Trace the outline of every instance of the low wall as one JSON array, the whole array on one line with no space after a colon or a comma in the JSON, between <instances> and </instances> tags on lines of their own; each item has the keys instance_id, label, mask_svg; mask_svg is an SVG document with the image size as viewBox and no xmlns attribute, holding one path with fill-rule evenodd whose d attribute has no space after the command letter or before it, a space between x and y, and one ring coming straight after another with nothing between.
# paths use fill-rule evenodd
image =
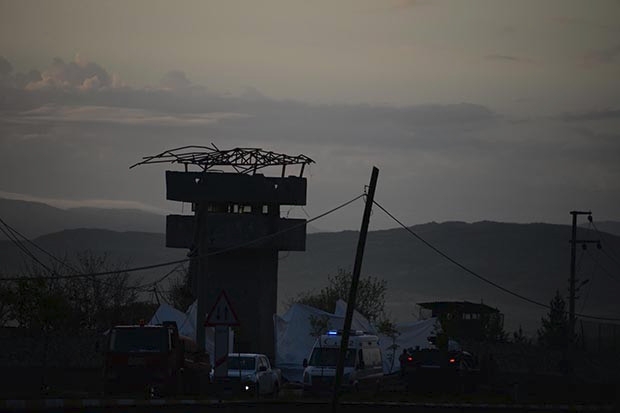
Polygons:
<instances>
[{"instance_id":1,"label":"low wall","mask_svg":"<svg viewBox=\"0 0 620 413\"><path fill-rule=\"evenodd\" d=\"M0 328L0 367L53 367L76 368L99 368L102 364L102 354L100 350L103 340L103 336L94 332L53 332L45 335L42 331L37 331L15 328Z\"/></svg>"}]
</instances>

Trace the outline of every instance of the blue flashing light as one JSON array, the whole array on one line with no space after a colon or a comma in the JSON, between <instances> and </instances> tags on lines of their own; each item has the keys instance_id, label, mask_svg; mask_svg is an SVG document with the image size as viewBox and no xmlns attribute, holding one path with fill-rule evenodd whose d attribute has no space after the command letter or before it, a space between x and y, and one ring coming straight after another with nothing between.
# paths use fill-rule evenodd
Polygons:
<instances>
[{"instance_id":1,"label":"blue flashing light","mask_svg":"<svg viewBox=\"0 0 620 413\"><path fill-rule=\"evenodd\" d=\"M330 335L337 335L338 333L337 331L331 330L332 331L328 331L327 334Z\"/></svg>"}]
</instances>

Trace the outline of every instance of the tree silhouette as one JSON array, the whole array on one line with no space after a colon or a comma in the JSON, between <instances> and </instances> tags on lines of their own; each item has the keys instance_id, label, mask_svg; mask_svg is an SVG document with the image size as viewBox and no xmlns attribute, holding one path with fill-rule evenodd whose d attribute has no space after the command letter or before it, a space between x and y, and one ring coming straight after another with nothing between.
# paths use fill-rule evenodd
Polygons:
<instances>
[{"instance_id":1,"label":"tree silhouette","mask_svg":"<svg viewBox=\"0 0 620 413\"><path fill-rule=\"evenodd\" d=\"M564 347L568 343L569 325L566 310L566 304L559 292L559 290L556 290L556 294L550 303L550 307L547 318L541 318L541 327L538 331L538 340L539 344L549 347L556 348Z\"/></svg>"},{"instance_id":2,"label":"tree silhouette","mask_svg":"<svg viewBox=\"0 0 620 413\"><path fill-rule=\"evenodd\" d=\"M337 274L333 275L328 275L328 285L317 292L313 291L302 292L287 302L288 306L297 303L304 304L332 313L335 308L336 302L340 299L347 301L348 300L352 277L351 271L339 268ZM385 295L387 288L387 281L371 276L360 277L357 292L355 309L370 321L376 321L384 313L385 301Z\"/></svg>"},{"instance_id":3,"label":"tree silhouette","mask_svg":"<svg viewBox=\"0 0 620 413\"><path fill-rule=\"evenodd\" d=\"M530 344L530 340L523 332L521 324L518 329L512 333L512 342L518 344Z\"/></svg>"},{"instance_id":4,"label":"tree silhouette","mask_svg":"<svg viewBox=\"0 0 620 413\"><path fill-rule=\"evenodd\" d=\"M388 349L392 351L386 355L386 356L390 364L389 373L391 373L393 369L396 358L396 349L400 346L396 344L397 337L401 334L396 327L395 322L386 317L377 323L377 331L387 337L391 340L391 344Z\"/></svg>"},{"instance_id":5,"label":"tree silhouette","mask_svg":"<svg viewBox=\"0 0 620 413\"><path fill-rule=\"evenodd\" d=\"M310 315L309 318L310 328L310 332L309 334L313 337L318 338L322 335L326 333L331 327L329 316L325 315L320 316Z\"/></svg>"},{"instance_id":6,"label":"tree silhouette","mask_svg":"<svg viewBox=\"0 0 620 413\"><path fill-rule=\"evenodd\" d=\"M1 321L5 323L9 320L15 321L20 327L36 330L45 331L59 330L74 331L85 330L104 331L114 324L131 322L135 323L140 309L136 287L139 281L130 278L130 274L125 271L127 265L123 263L113 263L107 253L99 254L89 251L84 251L76 254L74 261L67 258L52 261L44 268L34 264L30 268L26 268L19 280L5 287L2 292L5 309ZM101 272L112 272L106 276L87 275ZM85 276L71 278L61 277L78 273Z\"/></svg>"},{"instance_id":7,"label":"tree silhouette","mask_svg":"<svg viewBox=\"0 0 620 413\"><path fill-rule=\"evenodd\" d=\"M188 267L185 266L175 271L177 276L171 280L169 284L169 290L166 294L166 299L173 307L185 312L191 304L195 301L191 283L191 275Z\"/></svg>"}]
</instances>

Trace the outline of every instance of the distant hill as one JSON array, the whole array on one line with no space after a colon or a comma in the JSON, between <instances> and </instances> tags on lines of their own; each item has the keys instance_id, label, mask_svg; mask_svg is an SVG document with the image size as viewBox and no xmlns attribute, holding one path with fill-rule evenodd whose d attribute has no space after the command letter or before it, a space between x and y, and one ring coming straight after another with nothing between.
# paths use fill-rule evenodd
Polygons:
<instances>
[{"instance_id":1,"label":"distant hill","mask_svg":"<svg viewBox=\"0 0 620 413\"><path fill-rule=\"evenodd\" d=\"M513 224L490 222L467 223L448 222L419 225L410 228L433 245L478 274L515 292L537 301L548 304L557 289L566 296L570 268L570 226L542 224ZM498 308L506 314L506 325L515 330L521 323L529 332L534 332L546 310L507 294L469 274L440 256L402 229L369 232L362 272L388 280L388 308L397 319L411 319L419 314L415 302L439 300L465 300L485 303ZM338 266L352 269L358 233L350 231L336 233L308 235L306 253L292 252L280 262L280 297L294 295L295 291L316 288L326 283L326 274L335 272ZM582 298L577 304L577 309L590 314L610 315L620 318L620 305L617 300L620 283L620 237L605 234L604 249L615 261L591 245L587 251L578 250L578 278L591 280L579 294ZM580 228L578 236L588 239L596 236Z\"/></svg>"},{"instance_id":2,"label":"distant hill","mask_svg":"<svg viewBox=\"0 0 620 413\"><path fill-rule=\"evenodd\" d=\"M33 240L35 244L56 257L74 259L77 253L87 251L97 254L107 254L111 263L120 264L126 268L178 260L186 257L186 251L177 249L165 248L165 234L138 232L120 232L96 229L78 229L76 230L67 230L38 237ZM22 273L32 261L24 255L10 240L0 241L0 273L10 275ZM135 272L136 276L146 282L154 280L171 269L171 267L165 267L146 271ZM39 252L28 243L23 243L44 262L49 263L50 259L44 254Z\"/></svg>"},{"instance_id":3,"label":"distant hill","mask_svg":"<svg viewBox=\"0 0 620 413\"><path fill-rule=\"evenodd\" d=\"M3 220L26 236L31 238L68 229L91 228L106 229L120 231L138 231L163 233L165 229L165 216L134 209L117 209L83 208L62 209L53 207L43 203L27 201L4 199L0 198L0 216ZM0 240L7 239L4 235L0 233Z\"/></svg>"},{"instance_id":4,"label":"distant hill","mask_svg":"<svg viewBox=\"0 0 620 413\"><path fill-rule=\"evenodd\" d=\"M597 222L595 223L596 227L599 231L604 232L618 236L620 236L620 222L616 221L600 221L602 222ZM581 226L586 227L590 225L589 223L585 223Z\"/></svg>"},{"instance_id":5,"label":"distant hill","mask_svg":"<svg viewBox=\"0 0 620 413\"><path fill-rule=\"evenodd\" d=\"M490 222L467 223L447 222L413 226L412 230L456 260L482 276L515 292L546 304L558 289L566 296L570 266L570 226L541 224L513 224ZM440 256L401 228L369 232L362 272L388 280L388 309L398 321L413 320L418 315L417 302L439 300L465 300L484 303L498 308L505 314L507 330L513 331L520 325L532 334L537 329L546 310L507 294L472 276ZM352 268L358 236L355 230L333 233L319 233L307 235L307 252L281 252L279 264L279 301L283 302L302 291L320 288L325 285L328 274L337 272L338 267ZM36 238L35 243L60 256L85 249L108 253L115 259L137 266L184 258L187 251L165 248L163 234L84 229L64 231ZM578 278L591 280L579 291L578 312L620 318L620 306L616 297L620 286L620 237L604 233L603 251L592 245L586 250L578 249ZM23 266L24 259L14 245L4 240L0 245L0 272L13 273ZM153 280L165 273L168 269L157 269L140 274L146 280ZM579 238L590 239L598 234L579 228Z\"/></svg>"},{"instance_id":6,"label":"distant hill","mask_svg":"<svg viewBox=\"0 0 620 413\"><path fill-rule=\"evenodd\" d=\"M32 238L47 234L65 230L86 228L97 229L105 229L117 231L131 231L165 233L165 216L136 209L121 209L85 207L64 209L57 208L44 203L0 198L0 218L26 236ZM320 228L309 224L307 228L308 233L325 232ZM0 240L7 240L6 236L0 232Z\"/></svg>"}]
</instances>

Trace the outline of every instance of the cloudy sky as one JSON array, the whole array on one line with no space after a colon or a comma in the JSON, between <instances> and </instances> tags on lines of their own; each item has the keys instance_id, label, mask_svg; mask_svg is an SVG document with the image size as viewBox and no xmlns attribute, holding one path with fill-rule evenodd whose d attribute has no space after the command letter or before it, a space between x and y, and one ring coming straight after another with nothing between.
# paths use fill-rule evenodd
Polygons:
<instances>
[{"instance_id":1,"label":"cloudy sky","mask_svg":"<svg viewBox=\"0 0 620 413\"><path fill-rule=\"evenodd\" d=\"M620 1L525 0L311 1L0 1L0 196L41 200L56 205L130 206L162 211L179 211L179 206L165 200L164 166L128 167L144 156L185 145L216 145L221 148L254 147L296 155L302 153L317 161L308 171L308 206L290 212L296 216L316 215L361 193L374 164L380 168L377 200L408 224L447 220L570 223L570 209L592 209L596 220L620 220ZM322 229L358 229L361 213L359 205L315 224ZM375 212L373 228L395 227L394 223Z\"/></svg>"}]
</instances>

